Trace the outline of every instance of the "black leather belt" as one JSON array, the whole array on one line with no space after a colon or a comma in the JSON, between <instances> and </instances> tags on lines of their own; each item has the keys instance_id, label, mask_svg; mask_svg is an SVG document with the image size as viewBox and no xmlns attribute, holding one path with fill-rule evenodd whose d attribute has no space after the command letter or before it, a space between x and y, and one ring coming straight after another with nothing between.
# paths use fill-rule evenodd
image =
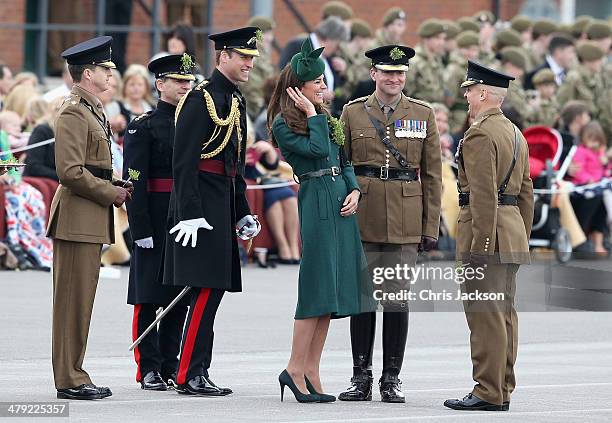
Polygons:
<instances>
[{"instance_id":1,"label":"black leather belt","mask_svg":"<svg viewBox=\"0 0 612 423\"><path fill-rule=\"evenodd\" d=\"M357 176L361 176L377 178L384 180L398 180L413 181L418 180L418 170L410 168L406 169L393 168L389 168L385 166L378 167L370 166L354 166L354 171Z\"/></svg>"},{"instance_id":2,"label":"black leather belt","mask_svg":"<svg viewBox=\"0 0 612 423\"><path fill-rule=\"evenodd\" d=\"M503 205L518 206L518 195L502 194L498 194L498 205ZM470 200L469 199L469 192L467 193L459 193L459 206L469 205Z\"/></svg>"},{"instance_id":3,"label":"black leather belt","mask_svg":"<svg viewBox=\"0 0 612 423\"><path fill-rule=\"evenodd\" d=\"M113 171L112 169L105 169L94 166L88 165L83 166L94 176L98 178L110 181L112 181Z\"/></svg>"},{"instance_id":4,"label":"black leather belt","mask_svg":"<svg viewBox=\"0 0 612 423\"><path fill-rule=\"evenodd\" d=\"M298 177L300 181L304 181L313 178L321 177L326 175L337 176L341 174L341 168L335 166L330 168L317 170L317 171L308 172L303 174Z\"/></svg>"}]
</instances>

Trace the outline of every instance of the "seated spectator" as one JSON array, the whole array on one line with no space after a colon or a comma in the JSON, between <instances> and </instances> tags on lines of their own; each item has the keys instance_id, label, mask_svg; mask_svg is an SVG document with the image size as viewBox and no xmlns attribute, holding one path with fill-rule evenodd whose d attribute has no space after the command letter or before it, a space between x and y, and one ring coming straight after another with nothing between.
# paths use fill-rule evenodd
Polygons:
<instances>
[{"instance_id":1,"label":"seated spectator","mask_svg":"<svg viewBox=\"0 0 612 423\"><path fill-rule=\"evenodd\" d=\"M5 207L7 230L7 242L13 252L18 259L20 269L36 268L49 270L52 262L52 241L45 236L45 223L46 210L42 194L32 186L22 181L18 170L13 169L0 177L0 183L5 191ZM8 153L9 146L7 133L0 127L0 159L5 160L13 158L12 154Z\"/></svg>"},{"instance_id":2,"label":"seated spectator","mask_svg":"<svg viewBox=\"0 0 612 423\"><path fill-rule=\"evenodd\" d=\"M279 264L298 264L300 260L299 237L299 221L297 200L295 191L289 186L274 188L264 189L264 204L265 218L278 249ZM285 182L287 181L272 171L278 171L280 162L279 153L267 139L254 141L253 131L249 131L247 138L247 155L245 175L246 179L255 179L262 185Z\"/></svg>"},{"instance_id":3,"label":"seated spectator","mask_svg":"<svg viewBox=\"0 0 612 423\"><path fill-rule=\"evenodd\" d=\"M131 64L127 69L123 77L123 88L122 93L123 103L125 107L130 113L130 117L129 121L142 114L152 110L153 99L151 93L151 88L149 80L149 74L147 70L144 66L136 64Z\"/></svg>"},{"instance_id":4,"label":"seated spectator","mask_svg":"<svg viewBox=\"0 0 612 423\"><path fill-rule=\"evenodd\" d=\"M560 158L560 162L564 162L572 146L579 144L579 135L583 127L591 121L590 108L588 104L578 100L574 100L568 102L562 109L556 127L560 134L563 140L563 150Z\"/></svg>"},{"instance_id":5,"label":"seated spectator","mask_svg":"<svg viewBox=\"0 0 612 423\"><path fill-rule=\"evenodd\" d=\"M441 223L440 228L442 233L440 239L445 236L455 239L456 235L456 228L460 209L458 203L457 180L452 165L455 162L452 150L453 143L453 139L449 132L449 111L447 107L439 103L433 103L432 106L436 123L439 133L442 158L442 188L441 211ZM443 249L447 245L439 245L438 248Z\"/></svg>"},{"instance_id":6,"label":"seated spectator","mask_svg":"<svg viewBox=\"0 0 612 423\"><path fill-rule=\"evenodd\" d=\"M180 22L175 24L175 25L167 35L166 44L166 51L170 54L182 54L186 53L190 55L196 63L193 73L196 77L197 82L201 81L204 79L200 65L198 63L198 58L196 52L196 44L195 35L191 26L185 22Z\"/></svg>"},{"instance_id":7,"label":"seated spectator","mask_svg":"<svg viewBox=\"0 0 612 423\"><path fill-rule=\"evenodd\" d=\"M32 72L21 72L15 75L11 89L13 89L18 86L26 86L31 88L38 89L39 87L39 80L37 76Z\"/></svg>"},{"instance_id":8,"label":"seated spectator","mask_svg":"<svg viewBox=\"0 0 612 423\"><path fill-rule=\"evenodd\" d=\"M59 182L55 165L55 152L54 143L50 143L39 147L28 150L25 161L24 176L45 177ZM47 113L36 121L35 125L29 138L29 145L31 145L54 138L54 132L53 125L58 112L64 100L62 97L57 97L49 106Z\"/></svg>"},{"instance_id":9,"label":"seated spectator","mask_svg":"<svg viewBox=\"0 0 612 423\"><path fill-rule=\"evenodd\" d=\"M49 115L50 106L48 102L44 100L42 96L39 96L30 98L26 105L26 108L24 118L22 122L22 125L25 131L30 132L37 124L41 119L45 119Z\"/></svg>"},{"instance_id":10,"label":"seated spectator","mask_svg":"<svg viewBox=\"0 0 612 423\"><path fill-rule=\"evenodd\" d=\"M580 133L580 144L572 160L575 166L571 170L570 175L574 184L579 185L591 184L599 182L608 175L608 158L606 154L606 137L599 122L593 121L584 126ZM593 194L590 190L583 193L574 193L571 199L575 212L584 231L588 236L593 245L594 252L598 254L608 254L603 244L604 234L608 232L607 223L607 217L602 194Z\"/></svg>"},{"instance_id":11,"label":"seated spectator","mask_svg":"<svg viewBox=\"0 0 612 423\"><path fill-rule=\"evenodd\" d=\"M121 93L123 90L123 86L121 74L115 69L111 69L112 77L109 81L109 88L98 96L104 106L106 115L111 125L111 128L115 137L117 138L117 142L121 144L126 129L130 119L130 113L123 104Z\"/></svg>"},{"instance_id":12,"label":"seated spectator","mask_svg":"<svg viewBox=\"0 0 612 423\"><path fill-rule=\"evenodd\" d=\"M39 93L36 88L34 88L29 85L19 85L13 87L5 98L4 103L3 111L13 111L17 113L23 121L24 120L28 102L33 97L38 97Z\"/></svg>"},{"instance_id":13,"label":"seated spectator","mask_svg":"<svg viewBox=\"0 0 612 423\"><path fill-rule=\"evenodd\" d=\"M19 148L27 145L28 139L28 134L24 134L22 131L22 121L19 115L15 112L9 110L0 112L0 127L5 132L8 142L9 148L12 149Z\"/></svg>"}]
</instances>

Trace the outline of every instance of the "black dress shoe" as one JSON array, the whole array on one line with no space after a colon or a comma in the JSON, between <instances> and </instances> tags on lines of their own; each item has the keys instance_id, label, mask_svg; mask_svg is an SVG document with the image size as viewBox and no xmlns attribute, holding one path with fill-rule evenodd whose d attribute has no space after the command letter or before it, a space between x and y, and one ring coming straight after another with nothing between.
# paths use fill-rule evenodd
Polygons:
<instances>
[{"instance_id":1,"label":"black dress shoe","mask_svg":"<svg viewBox=\"0 0 612 423\"><path fill-rule=\"evenodd\" d=\"M142 379L140 383L142 389L147 390L162 391L166 391L168 388L166 384L159 373L160 372L154 371L149 371Z\"/></svg>"},{"instance_id":2,"label":"black dress shoe","mask_svg":"<svg viewBox=\"0 0 612 423\"><path fill-rule=\"evenodd\" d=\"M509 401L505 401L504 403L503 401L502 407L502 411L509 411L510 406L510 402Z\"/></svg>"},{"instance_id":3,"label":"black dress shoe","mask_svg":"<svg viewBox=\"0 0 612 423\"><path fill-rule=\"evenodd\" d=\"M106 387L96 386L92 384L91 386L95 387L98 391L100 394L101 398L104 398L112 396L112 392L109 387Z\"/></svg>"},{"instance_id":4,"label":"black dress shoe","mask_svg":"<svg viewBox=\"0 0 612 423\"><path fill-rule=\"evenodd\" d=\"M61 389L57 389L57 398L61 399L90 400L101 399L102 397L97 387L91 384L84 384L77 387Z\"/></svg>"},{"instance_id":5,"label":"black dress shoe","mask_svg":"<svg viewBox=\"0 0 612 423\"><path fill-rule=\"evenodd\" d=\"M222 392L218 387L210 385L204 377L200 375L193 378L184 384L180 384L175 386L175 390L180 394L190 395L207 396L223 396L227 395Z\"/></svg>"},{"instance_id":6,"label":"black dress shoe","mask_svg":"<svg viewBox=\"0 0 612 423\"><path fill-rule=\"evenodd\" d=\"M228 395L233 393L233 390L229 388L225 387L220 387L215 384L210 378L209 376L204 376L204 379L212 386L220 390L224 395Z\"/></svg>"},{"instance_id":7,"label":"black dress shoe","mask_svg":"<svg viewBox=\"0 0 612 423\"><path fill-rule=\"evenodd\" d=\"M444 402L444 406L456 410L479 411L507 411L509 408L509 401L506 409L504 405L499 405L490 403L479 398L475 394L470 393L460 400L458 399L449 399Z\"/></svg>"},{"instance_id":8,"label":"black dress shoe","mask_svg":"<svg viewBox=\"0 0 612 423\"><path fill-rule=\"evenodd\" d=\"M381 402L394 403L405 403L405 398L404 394L401 390L401 382L397 376L387 374L382 376L379 382L380 391L381 397Z\"/></svg>"},{"instance_id":9,"label":"black dress shoe","mask_svg":"<svg viewBox=\"0 0 612 423\"><path fill-rule=\"evenodd\" d=\"M339 394L338 399L342 401L372 401L372 390L373 380L372 376L365 374L360 374L362 375L357 375L351 378L351 386L345 391Z\"/></svg>"},{"instance_id":10,"label":"black dress shoe","mask_svg":"<svg viewBox=\"0 0 612 423\"><path fill-rule=\"evenodd\" d=\"M176 383L177 375L175 371L174 373L166 374L162 375L162 380L166 383L168 388L173 389L176 385Z\"/></svg>"}]
</instances>

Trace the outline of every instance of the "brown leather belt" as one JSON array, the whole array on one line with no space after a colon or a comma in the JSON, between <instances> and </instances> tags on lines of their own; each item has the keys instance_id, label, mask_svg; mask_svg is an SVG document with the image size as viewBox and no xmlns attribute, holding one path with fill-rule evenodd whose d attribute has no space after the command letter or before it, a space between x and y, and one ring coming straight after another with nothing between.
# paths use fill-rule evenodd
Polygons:
<instances>
[{"instance_id":1,"label":"brown leather belt","mask_svg":"<svg viewBox=\"0 0 612 423\"><path fill-rule=\"evenodd\" d=\"M169 178L151 178L147 180L147 192L169 193L172 191L173 183L173 179Z\"/></svg>"},{"instance_id":2,"label":"brown leather belt","mask_svg":"<svg viewBox=\"0 0 612 423\"><path fill-rule=\"evenodd\" d=\"M225 168L225 162L217 160L213 160L207 159L209 160L200 160L199 165L199 170L202 171L216 174L225 176L236 177L236 169L234 169L228 174L226 173Z\"/></svg>"}]
</instances>

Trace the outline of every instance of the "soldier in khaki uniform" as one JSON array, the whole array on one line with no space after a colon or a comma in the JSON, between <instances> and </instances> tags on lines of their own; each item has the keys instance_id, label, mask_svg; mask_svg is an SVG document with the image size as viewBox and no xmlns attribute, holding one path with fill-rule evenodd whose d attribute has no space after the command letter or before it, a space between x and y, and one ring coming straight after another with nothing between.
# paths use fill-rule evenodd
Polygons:
<instances>
[{"instance_id":1,"label":"soldier in khaki uniform","mask_svg":"<svg viewBox=\"0 0 612 423\"><path fill-rule=\"evenodd\" d=\"M516 359L518 336L517 316L514 306L516 275L520 264L529 262L529 239L533 216L533 188L529 173L528 146L520 131L504 116L500 108L512 77L470 61L465 83L470 116L475 120L458 147L460 206L457 237L457 259L483 276L467 278L461 289L466 317L471 334L470 338L473 375L476 385L472 391L462 399L446 400L444 405L455 410L473 410L504 411L509 409L511 394L515 388L514 365ZM503 295L503 299L490 301L474 299L476 292Z\"/></svg>"},{"instance_id":2,"label":"soldier in khaki uniform","mask_svg":"<svg viewBox=\"0 0 612 423\"><path fill-rule=\"evenodd\" d=\"M89 375L82 368L92 310L99 274L102 244L114 243L113 217L112 204L119 208L130 196L133 186L122 181L112 179L111 132L99 95L109 87L110 69L115 67L111 60L110 46L113 38L105 36L83 42L63 52L62 56L67 60L69 71L74 81L70 96L62 106L55 124L55 159L60 185L52 201L47 235L53 238L53 311L52 360L57 397L67 399L100 399L111 395L110 388L93 386Z\"/></svg>"},{"instance_id":3,"label":"soldier in khaki uniform","mask_svg":"<svg viewBox=\"0 0 612 423\"><path fill-rule=\"evenodd\" d=\"M501 65L500 70L504 73L515 78L509 83L508 92L503 105L508 105L513 107L522 119L524 121L528 120L535 112L535 108L528 102L527 95L522 85L522 78L524 77L527 64L527 57L524 53L522 47L506 47L499 53Z\"/></svg>"},{"instance_id":4,"label":"soldier in khaki uniform","mask_svg":"<svg viewBox=\"0 0 612 423\"><path fill-rule=\"evenodd\" d=\"M371 49L382 46L400 43L403 37L403 35L406 29L406 14L400 7L393 7L386 11L383 20L383 26L376 30L374 40L372 44L368 47Z\"/></svg>"},{"instance_id":5,"label":"soldier in khaki uniform","mask_svg":"<svg viewBox=\"0 0 612 423\"><path fill-rule=\"evenodd\" d=\"M362 194L358 215L361 237L370 269L376 267L415 266L418 249L430 250L435 246L439 229L441 194L441 155L438 132L433 111L427 103L407 97L402 94L409 59L414 56L414 49L391 44L365 52L372 64L370 74L376 85L375 92L369 96L356 99L345 106L342 116L345 132L345 149L348 160L352 161ZM383 299L380 303L383 308L383 369L380 384L381 401L386 402L405 402L404 396L400 388L399 375L402 365L408 327L408 302ZM376 323L376 312L351 316L351 341L353 357L353 376L350 388L338 397L345 401L369 401L372 397L372 354ZM397 293L409 288L409 282L395 279L383 282L382 293Z\"/></svg>"},{"instance_id":6,"label":"soldier in khaki uniform","mask_svg":"<svg viewBox=\"0 0 612 423\"><path fill-rule=\"evenodd\" d=\"M265 81L276 74L276 68L271 62L271 48L274 37L274 29L276 25L272 19L264 16L254 16L248 21L247 26L258 27L261 31L261 41L257 42L260 55L257 59L257 65L250 72L249 79L246 83L242 84L240 88L248 104L247 112L252 121L256 120L261 111L264 106L264 96L263 89Z\"/></svg>"},{"instance_id":7,"label":"soldier in khaki uniform","mask_svg":"<svg viewBox=\"0 0 612 423\"><path fill-rule=\"evenodd\" d=\"M472 17L479 26L480 52L479 62L488 65L494 63L495 59L495 53L493 50L492 45L496 31L495 26L496 19L494 14L488 10L481 10L473 15Z\"/></svg>"},{"instance_id":8,"label":"soldier in khaki uniform","mask_svg":"<svg viewBox=\"0 0 612 423\"><path fill-rule=\"evenodd\" d=\"M534 108L534 112L528 117L528 125L542 125L550 127L554 126L558 119L560 109L555 95L557 88L554 73L549 69L542 69L535 74L533 78L533 83L537 91L537 96L531 103Z\"/></svg>"},{"instance_id":9,"label":"soldier in khaki uniform","mask_svg":"<svg viewBox=\"0 0 612 423\"><path fill-rule=\"evenodd\" d=\"M479 42L478 33L471 31L463 31L457 38L457 44L458 50L451 54L451 61L445 71L444 86L447 97L446 103L449 108L449 127L452 134L459 132L465 123L467 117L468 105L463 95L463 90L459 87L465 76L465 70L467 66L468 60L477 60L479 53Z\"/></svg>"},{"instance_id":10,"label":"soldier in khaki uniform","mask_svg":"<svg viewBox=\"0 0 612 423\"><path fill-rule=\"evenodd\" d=\"M438 20L434 19L430 19L423 22L419 27L417 33L421 39L420 43L415 49L415 56L411 63L410 69L407 73L407 79L404 93L408 96L418 98L424 101L444 103L444 68L442 62L442 57L444 53L445 37L445 26Z\"/></svg>"},{"instance_id":11,"label":"soldier in khaki uniform","mask_svg":"<svg viewBox=\"0 0 612 423\"><path fill-rule=\"evenodd\" d=\"M457 37L462 31L461 27L456 23L450 20L443 20L442 22L445 28L445 35L446 33L445 42L444 53L442 61L444 67L448 66L452 58L453 53L457 51Z\"/></svg>"},{"instance_id":12,"label":"soldier in khaki uniform","mask_svg":"<svg viewBox=\"0 0 612 423\"><path fill-rule=\"evenodd\" d=\"M544 63L546 54L548 53L548 47L554 33L558 28L554 21L547 19L541 19L534 22L532 29L532 40L528 49L529 55L529 62L531 65L536 67Z\"/></svg>"},{"instance_id":13,"label":"soldier in khaki uniform","mask_svg":"<svg viewBox=\"0 0 612 423\"><path fill-rule=\"evenodd\" d=\"M612 138L612 121L610 105L612 101L612 83L605 77L603 65L604 57L604 53L598 45L591 41L580 43L577 49L577 54L580 60L580 64L574 69L569 72L564 82L559 88L557 94L557 99L561 107L571 100L579 100L583 101L591 106L593 118L600 121L608 139Z\"/></svg>"},{"instance_id":14,"label":"soldier in khaki uniform","mask_svg":"<svg viewBox=\"0 0 612 423\"><path fill-rule=\"evenodd\" d=\"M337 96L345 99L349 99L359 83L363 81L369 81L369 64L364 54L365 50L373 42L371 26L365 21L360 19L353 19L351 23L350 34L350 42L341 44L338 51L338 56L342 58L346 63L346 70L344 76L344 83L336 92Z\"/></svg>"},{"instance_id":15,"label":"soldier in khaki uniform","mask_svg":"<svg viewBox=\"0 0 612 423\"><path fill-rule=\"evenodd\" d=\"M528 46L532 38L532 34L531 30L532 26L532 21L528 17L521 15L517 15L511 19L511 28L520 34L522 41L524 46Z\"/></svg>"}]
</instances>

